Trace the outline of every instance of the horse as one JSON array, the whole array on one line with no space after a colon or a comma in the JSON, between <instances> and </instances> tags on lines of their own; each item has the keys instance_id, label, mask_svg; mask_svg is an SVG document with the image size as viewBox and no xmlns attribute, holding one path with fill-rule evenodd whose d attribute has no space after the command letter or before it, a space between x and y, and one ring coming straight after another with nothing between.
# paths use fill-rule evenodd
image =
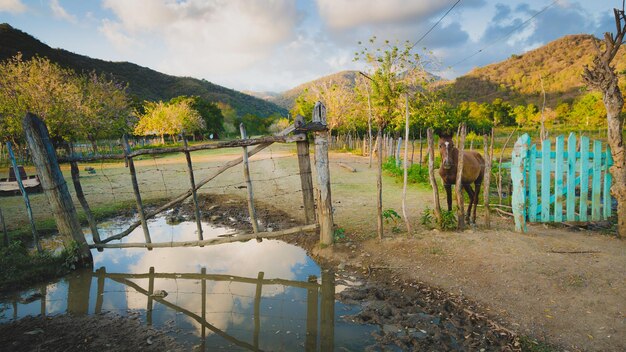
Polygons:
<instances>
[{"instance_id":1,"label":"horse","mask_svg":"<svg viewBox=\"0 0 626 352\"><path fill-rule=\"evenodd\" d=\"M472 223L475 224L476 216L476 207L478 203L479 195L485 171L485 162L481 154L475 151L464 151L463 156L463 166L461 183L463 188L467 193L470 200L465 219L469 224L470 218L472 214ZM442 162L439 172L442 179L447 196L448 211L452 211L452 187L456 182L458 159L459 151L455 146L451 136L443 135L439 139L439 146ZM470 186L474 183L474 189Z\"/></svg>"}]
</instances>

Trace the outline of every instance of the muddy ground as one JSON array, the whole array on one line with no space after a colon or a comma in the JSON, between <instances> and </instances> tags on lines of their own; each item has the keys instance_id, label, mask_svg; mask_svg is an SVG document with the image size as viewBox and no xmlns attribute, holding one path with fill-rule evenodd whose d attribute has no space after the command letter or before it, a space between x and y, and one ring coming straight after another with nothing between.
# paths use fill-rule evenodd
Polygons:
<instances>
[{"instance_id":1,"label":"muddy ground","mask_svg":"<svg viewBox=\"0 0 626 352\"><path fill-rule=\"evenodd\" d=\"M0 324L0 345L3 351L130 351L186 351L183 347L175 342L172 338L157 330L148 327L132 316L128 317L123 317L110 313L100 315L82 316L61 315L52 317L28 317L9 324Z\"/></svg>"}]
</instances>

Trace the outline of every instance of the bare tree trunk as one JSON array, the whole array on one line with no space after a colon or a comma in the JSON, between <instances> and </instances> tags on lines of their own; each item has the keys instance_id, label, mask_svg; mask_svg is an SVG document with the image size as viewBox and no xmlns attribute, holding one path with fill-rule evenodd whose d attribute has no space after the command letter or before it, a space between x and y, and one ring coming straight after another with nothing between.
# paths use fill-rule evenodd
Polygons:
<instances>
[{"instance_id":1,"label":"bare tree trunk","mask_svg":"<svg viewBox=\"0 0 626 352\"><path fill-rule=\"evenodd\" d=\"M623 142L624 116L620 115L624 102L623 97L618 85L618 78L613 67L611 66L611 62L617 53L624 39L626 32L626 18L623 10L614 9L615 22L617 30L617 34L605 33L604 40L605 47L601 50L595 41L594 42L597 54L591 67L584 66L583 78L587 84L603 93L603 100L607 113L608 135L608 143L611 148L611 154L614 164L609 170L613 178L613 184L611 188L611 194L617 199L617 236L621 238L626 237L626 147Z\"/></svg>"}]
</instances>

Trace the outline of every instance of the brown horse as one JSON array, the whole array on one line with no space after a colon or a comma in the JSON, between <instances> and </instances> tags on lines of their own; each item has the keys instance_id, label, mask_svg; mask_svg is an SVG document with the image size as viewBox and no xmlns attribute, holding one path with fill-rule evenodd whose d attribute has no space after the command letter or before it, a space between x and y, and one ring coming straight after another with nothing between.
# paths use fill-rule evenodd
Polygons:
<instances>
[{"instance_id":1,"label":"brown horse","mask_svg":"<svg viewBox=\"0 0 626 352\"><path fill-rule=\"evenodd\" d=\"M464 151L463 156L462 185L469 197L470 201L465 218L468 223L470 219L470 215L472 215L472 223L475 223L476 215L476 207L478 203L479 195L485 171L485 163L483 158L478 152L472 151ZM452 187L456 182L457 169L459 152L455 146L451 136L440 136L439 141L439 146L442 162L439 172L442 179L447 196L448 211L452 210ZM470 186L474 183L474 189Z\"/></svg>"}]
</instances>

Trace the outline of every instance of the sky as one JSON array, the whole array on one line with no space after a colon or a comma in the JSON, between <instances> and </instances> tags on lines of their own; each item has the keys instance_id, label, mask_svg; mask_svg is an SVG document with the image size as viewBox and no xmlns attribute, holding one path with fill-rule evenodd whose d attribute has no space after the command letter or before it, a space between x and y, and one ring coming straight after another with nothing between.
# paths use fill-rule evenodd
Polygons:
<instances>
[{"instance_id":1,"label":"sky","mask_svg":"<svg viewBox=\"0 0 626 352\"><path fill-rule=\"evenodd\" d=\"M354 62L354 56L372 36L395 43L415 42L424 37L415 47L427 59L429 71L451 80L468 72L473 68L494 63L538 47L565 35L586 33L601 37L605 31L615 31L612 8L623 6L620 0L0 0L0 21L30 34L53 48L62 48L78 54L111 61L129 61L167 74L204 79L233 89L280 92L317 78L343 70L363 69L363 62ZM424 36L438 22L436 26Z\"/></svg>"}]
</instances>

